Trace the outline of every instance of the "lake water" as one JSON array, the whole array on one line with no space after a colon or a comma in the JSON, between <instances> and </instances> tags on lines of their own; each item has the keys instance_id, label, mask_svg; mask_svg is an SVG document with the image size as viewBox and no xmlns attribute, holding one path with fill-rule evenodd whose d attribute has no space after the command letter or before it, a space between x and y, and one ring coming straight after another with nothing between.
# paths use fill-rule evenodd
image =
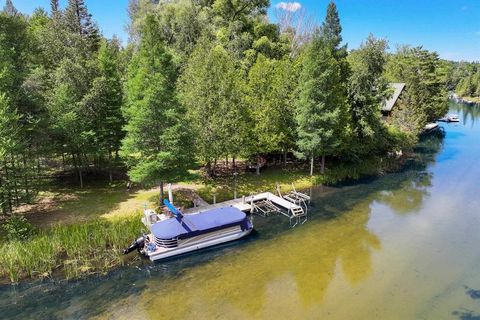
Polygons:
<instances>
[{"instance_id":1,"label":"lake water","mask_svg":"<svg viewBox=\"0 0 480 320\"><path fill-rule=\"evenodd\" d=\"M159 264L147 263L118 269L107 276L73 282L39 283L0 287L0 318L13 319L97 318L102 319L387 319L480 319L480 268L480 107L451 104L451 111L459 114L461 122L457 124L442 124L446 133L445 137L432 136L422 141L417 149L417 154L402 171L353 185L324 189L313 189L313 203L308 222L291 230L285 217L255 218L256 233L244 240Z\"/></svg>"}]
</instances>

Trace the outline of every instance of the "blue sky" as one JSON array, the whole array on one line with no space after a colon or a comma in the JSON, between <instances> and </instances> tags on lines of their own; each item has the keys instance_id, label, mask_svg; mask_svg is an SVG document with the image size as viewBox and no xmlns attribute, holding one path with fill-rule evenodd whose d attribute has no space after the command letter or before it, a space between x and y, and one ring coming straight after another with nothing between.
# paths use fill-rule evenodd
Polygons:
<instances>
[{"instance_id":1,"label":"blue sky","mask_svg":"<svg viewBox=\"0 0 480 320\"><path fill-rule=\"evenodd\" d=\"M480 60L480 0L336 0L343 28L343 38L350 48L356 48L371 33L378 37L388 38L391 49L398 44L422 45L427 49L437 51L442 58L457 60ZM105 36L110 37L115 34L126 43L127 37L125 27L128 21L128 16L127 12L128 0L86 0L87 6L102 30ZM295 8L301 7L318 21L323 21L328 0L282 0L286 3L299 2L295 5L286 7ZM37 7L49 8L50 0L13 0L14 4L21 12L30 14ZM273 19L273 8L283 1L277 0L271 0L271 8L268 12ZM60 0L61 5L65 5L66 0ZM5 1L0 0L2 7Z\"/></svg>"}]
</instances>

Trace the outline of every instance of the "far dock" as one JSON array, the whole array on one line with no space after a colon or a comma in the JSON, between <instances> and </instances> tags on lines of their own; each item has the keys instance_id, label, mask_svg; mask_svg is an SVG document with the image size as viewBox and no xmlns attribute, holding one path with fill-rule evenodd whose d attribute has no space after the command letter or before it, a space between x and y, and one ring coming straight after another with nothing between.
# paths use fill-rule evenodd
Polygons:
<instances>
[{"instance_id":1,"label":"far dock","mask_svg":"<svg viewBox=\"0 0 480 320\"><path fill-rule=\"evenodd\" d=\"M283 197L274 194L270 192L265 192L254 195L248 196L214 204L204 205L184 210L184 214L194 214L210 210L215 208L228 207L234 207L244 212L264 216L268 216L274 214L282 214L290 219L290 223L294 226L299 223L304 223L307 219L307 207L306 202L311 200L309 196L295 190L293 191Z\"/></svg>"}]
</instances>

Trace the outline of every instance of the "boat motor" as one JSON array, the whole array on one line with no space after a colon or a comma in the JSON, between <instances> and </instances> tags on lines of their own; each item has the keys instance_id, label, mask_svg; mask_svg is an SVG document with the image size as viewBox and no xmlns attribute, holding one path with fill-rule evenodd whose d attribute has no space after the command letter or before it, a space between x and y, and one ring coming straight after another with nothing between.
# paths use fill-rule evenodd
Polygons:
<instances>
[{"instance_id":1,"label":"boat motor","mask_svg":"<svg viewBox=\"0 0 480 320\"><path fill-rule=\"evenodd\" d=\"M142 236L138 238L134 241L132 243L129 247L124 249L123 252L125 255L135 250L140 251L143 247L145 243L146 237L147 236L143 235Z\"/></svg>"}]
</instances>

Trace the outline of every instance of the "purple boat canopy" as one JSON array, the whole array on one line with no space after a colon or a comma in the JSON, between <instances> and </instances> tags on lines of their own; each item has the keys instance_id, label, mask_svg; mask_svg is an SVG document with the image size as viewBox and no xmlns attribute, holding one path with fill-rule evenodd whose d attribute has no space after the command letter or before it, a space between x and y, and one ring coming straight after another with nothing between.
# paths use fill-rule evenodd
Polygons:
<instances>
[{"instance_id":1,"label":"purple boat canopy","mask_svg":"<svg viewBox=\"0 0 480 320\"><path fill-rule=\"evenodd\" d=\"M242 224L246 218L246 214L238 209L233 207L224 207L203 212L198 214L184 215L180 223L177 219L173 218L158 222L151 226L151 231L155 237L161 239L187 238L212 231L228 227Z\"/></svg>"}]
</instances>

